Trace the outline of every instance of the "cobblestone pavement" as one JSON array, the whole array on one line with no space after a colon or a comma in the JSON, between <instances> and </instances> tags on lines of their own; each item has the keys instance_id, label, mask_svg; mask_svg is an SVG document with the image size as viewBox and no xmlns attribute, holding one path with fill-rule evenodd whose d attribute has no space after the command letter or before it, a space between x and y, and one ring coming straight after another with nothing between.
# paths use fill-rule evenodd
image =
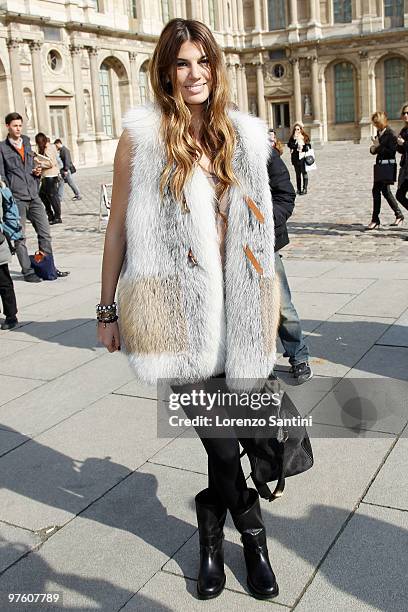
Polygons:
<instances>
[{"instance_id":1,"label":"cobblestone pavement","mask_svg":"<svg viewBox=\"0 0 408 612\"><path fill-rule=\"evenodd\" d=\"M370 221L372 208L371 187L372 167L374 159L369 153L367 145L357 145L350 143L331 143L316 151L318 170L310 175L308 195L297 197L295 211L288 225L291 242L285 249L286 257L303 259L370 260L408 260L408 242L404 240L408 235L408 213L405 227L396 229L388 226L395 218L387 203L383 201L381 218L383 225L380 230L365 232L365 225ZM103 166L95 168L80 169L75 177L83 195L83 201L71 202L72 192L65 186L65 200L63 204L63 224L52 227L56 252L95 252L103 249L103 233L98 232L100 183L112 181L112 166ZM285 150L284 158L294 179L288 152Z\"/></svg>"}]
</instances>

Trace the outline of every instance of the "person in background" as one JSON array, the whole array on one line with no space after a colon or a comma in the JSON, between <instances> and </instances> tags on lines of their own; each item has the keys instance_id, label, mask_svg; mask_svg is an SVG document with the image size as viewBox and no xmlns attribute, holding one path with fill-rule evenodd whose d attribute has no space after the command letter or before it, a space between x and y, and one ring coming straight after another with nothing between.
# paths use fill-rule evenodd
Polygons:
<instances>
[{"instance_id":1,"label":"person in background","mask_svg":"<svg viewBox=\"0 0 408 612\"><path fill-rule=\"evenodd\" d=\"M301 384L312 378L313 373L309 363L309 351L303 335L301 323L297 312L293 304L289 285L280 250L289 243L287 227L287 221L293 211L296 196L290 180L289 173L286 166L280 157L278 149L274 147L268 162L268 170L269 184L272 197L275 237L275 269L280 283L280 318L278 330L278 334L284 349L284 357L288 357L291 365L291 372L297 383Z\"/></svg>"},{"instance_id":2,"label":"person in background","mask_svg":"<svg viewBox=\"0 0 408 612\"><path fill-rule=\"evenodd\" d=\"M274 129L272 128L268 130L268 132L272 145L276 150L279 154L280 156L283 154L284 150L284 144L277 137Z\"/></svg>"},{"instance_id":3,"label":"person in background","mask_svg":"<svg viewBox=\"0 0 408 612\"><path fill-rule=\"evenodd\" d=\"M297 192L298 195L303 195L307 194L308 182L308 175L306 170L305 157L306 152L311 148L310 138L305 132L301 123L295 123L288 144L291 151L291 162L294 167L296 176ZM303 190L302 187L302 176L303 178Z\"/></svg>"},{"instance_id":4,"label":"person in background","mask_svg":"<svg viewBox=\"0 0 408 612\"><path fill-rule=\"evenodd\" d=\"M401 110L401 117L404 122L404 126L401 130L397 138L397 151L401 154L400 167L398 178L398 188L396 194L396 199L404 208L408 210L408 200L407 196L408 188L408 102L406 102Z\"/></svg>"},{"instance_id":5,"label":"person in background","mask_svg":"<svg viewBox=\"0 0 408 612\"><path fill-rule=\"evenodd\" d=\"M56 139L54 143L59 153L60 158L62 163L61 174L63 181L59 191L60 199L62 202L63 194L64 183L67 183L73 192L75 196L71 199L75 201L83 199L78 188L72 177L73 171L76 171L74 165L73 165L70 151L67 147L63 145L61 139Z\"/></svg>"},{"instance_id":6,"label":"person in background","mask_svg":"<svg viewBox=\"0 0 408 612\"><path fill-rule=\"evenodd\" d=\"M17 314L17 305L13 282L9 271L8 264L11 260L11 253L8 242L5 235L2 230L3 212L2 199L2 194L0 190L0 295L5 317L0 326L1 330L10 330L16 327L18 323ZM0 185L1 183L1 175L0 177Z\"/></svg>"},{"instance_id":7,"label":"person in background","mask_svg":"<svg viewBox=\"0 0 408 612\"><path fill-rule=\"evenodd\" d=\"M62 223L61 214L61 204L58 193L59 181L60 176L57 158L57 151L55 146L50 143L45 134L40 132L35 137L38 153L48 158L49 162L48 168L42 164L42 177L39 195L45 206L48 218L50 224Z\"/></svg>"},{"instance_id":8,"label":"person in background","mask_svg":"<svg viewBox=\"0 0 408 612\"><path fill-rule=\"evenodd\" d=\"M25 234L26 218L30 220L37 235L39 250L48 255L53 255L50 230L49 224L44 206L38 194L39 188L39 178L42 172L41 168L35 161L35 154L32 150L29 137L22 135L23 121L21 115L15 111L6 116L5 121L8 132L7 138L0 143L0 174L6 185L10 190L15 200L19 210L22 229L22 238L15 241L15 250L26 282L41 282L42 279L37 276L31 266L31 261L27 250ZM69 272L56 271L58 278L67 276Z\"/></svg>"},{"instance_id":9,"label":"person in background","mask_svg":"<svg viewBox=\"0 0 408 612\"><path fill-rule=\"evenodd\" d=\"M372 123L377 130L376 138L372 138L372 144L370 147L370 153L376 156L376 165L393 166L396 164L397 138L394 132L388 125L388 117L386 112L382 111L377 111L371 116ZM395 220L390 226L398 226L403 222L404 217L394 196L391 191L390 186L395 181L389 180L377 180L374 178L373 189L372 187L373 203L372 219L366 230L372 230L380 228L381 195L382 194L395 214Z\"/></svg>"}]
</instances>

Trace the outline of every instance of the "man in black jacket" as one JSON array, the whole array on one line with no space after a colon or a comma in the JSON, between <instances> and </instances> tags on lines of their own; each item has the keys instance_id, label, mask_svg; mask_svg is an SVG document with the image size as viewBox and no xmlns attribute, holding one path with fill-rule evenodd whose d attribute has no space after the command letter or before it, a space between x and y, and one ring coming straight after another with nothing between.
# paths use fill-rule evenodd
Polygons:
<instances>
[{"instance_id":1,"label":"man in black jacket","mask_svg":"<svg viewBox=\"0 0 408 612\"><path fill-rule=\"evenodd\" d=\"M41 174L41 167L37 167L34 160L35 155L31 148L30 139L22 133L22 118L20 114L13 112L6 116L5 121L8 132L7 138L0 143L0 176L12 193L18 207L20 215L20 221L23 232L23 238L15 241L15 249L26 282L37 282L41 281L32 268L26 245L25 232L26 219L30 220L37 235L39 250L48 255L52 255L51 237L49 225L44 205L39 197L39 178ZM61 272L57 270L58 277L66 276L69 272Z\"/></svg>"},{"instance_id":2,"label":"man in black jacket","mask_svg":"<svg viewBox=\"0 0 408 612\"><path fill-rule=\"evenodd\" d=\"M70 187L74 194L73 200L75 201L83 199L78 188L72 177L72 173L76 171L76 170L73 164L70 151L67 147L63 145L61 139L57 139L53 142L59 152L59 154L62 166L60 172L63 180L60 184L59 195L61 202L63 197L63 191L64 183L67 183Z\"/></svg>"},{"instance_id":3,"label":"man in black jacket","mask_svg":"<svg viewBox=\"0 0 408 612\"><path fill-rule=\"evenodd\" d=\"M268 163L268 175L272 198L275 228L275 269L280 281L281 304L280 313L279 337L285 350L284 356L288 358L292 367L291 372L299 384L309 380L313 375L309 362L309 351L304 338L298 314L292 302L291 294L283 263L279 251L289 243L286 222L293 212L295 199L295 192L290 180L289 173L277 150L273 148Z\"/></svg>"}]
</instances>

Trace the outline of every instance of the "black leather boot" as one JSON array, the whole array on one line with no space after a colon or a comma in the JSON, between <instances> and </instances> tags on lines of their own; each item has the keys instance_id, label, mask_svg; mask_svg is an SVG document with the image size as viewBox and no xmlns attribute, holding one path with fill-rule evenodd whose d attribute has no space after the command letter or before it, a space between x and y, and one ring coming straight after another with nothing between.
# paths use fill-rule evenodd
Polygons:
<instances>
[{"instance_id":1,"label":"black leather boot","mask_svg":"<svg viewBox=\"0 0 408 612\"><path fill-rule=\"evenodd\" d=\"M279 590L275 576L269 560L266 539L266 533L264 524L262 518L259 500L259 495L255 489L249 489L249 499L247 508L239 514L231 513L235 526L241 534L247 571L247 583L249 590L253 596L259 599L268 599L278 596Z\"/></svg>"},{"instance_id":2,"label":"black leather boot","mask_svg":"<svg viewBox=\"0 0 408 612\"><path fill-rule=\"evenodd\" d=\"M209 489L205 489L195 496L196 509L199 532L200 550L200 565L197 583L197 590L198 596L202 599L209 599L218 596L224 588L226 580L224 569L224 557L223 544L224 536L223 529L226 517L227 509L211 497Z\"/></svg>"},{"instance_id":3,"label":"black leather boot","mask_svg":"<svg viewBox=\"0 0 408 612\"><path fill-rule=\"evenodd\" d=\"M308 177L304 177L303 180L303 189L301 193L302 195L306 195L307 193L308 181Z\"/></svg>"}]
</instances>

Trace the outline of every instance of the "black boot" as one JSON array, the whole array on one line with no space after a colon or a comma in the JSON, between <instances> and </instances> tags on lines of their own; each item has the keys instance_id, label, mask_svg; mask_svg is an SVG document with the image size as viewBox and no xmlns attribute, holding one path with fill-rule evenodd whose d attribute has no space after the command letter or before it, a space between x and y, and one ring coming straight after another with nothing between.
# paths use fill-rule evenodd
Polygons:
<instances>
[{"instance_id":1,"label":"black boot","mask_svg":"<svg viewBox=\"0 0 408 612\"><path fill-rule=\"evenodd\" d=\"M308 181L308 177L306 176L307 177L303 177L303 186L302 195L306 195L307 193Z\"/></svg>"},{"instance_id":2,"label":"black boot","mask_svg":"<svg viewBox=\"0 0 408 612\"><path fill-rule=\"evenodd\" d=\"M249 499L248 506L244 511L239 514L231 513L235 526L241 534L247 571L247 584L250 591L253 596L259 599L268 599L278 596L279 590L275 576L270 564L267 547L265 527L262 518L259 500L259 495L255 489L249 489Z\"/></svg>"},{"instance_id":3,"label":"black boot","mask_svg":"<svg viewBox=\"0 0 408 612\"><path fill-rule=\"evenodd\" d=\"M223 529L226 517L227 509L211 497L209 489L204 489L195 498L196 509L199 532L200 550L200 566L197 584L197 590L198 596L202 599L209 599L218 596L224 588L226 580L224 569L224 559L223 542L224 536Z\"/></svg>"}]
</instances>

